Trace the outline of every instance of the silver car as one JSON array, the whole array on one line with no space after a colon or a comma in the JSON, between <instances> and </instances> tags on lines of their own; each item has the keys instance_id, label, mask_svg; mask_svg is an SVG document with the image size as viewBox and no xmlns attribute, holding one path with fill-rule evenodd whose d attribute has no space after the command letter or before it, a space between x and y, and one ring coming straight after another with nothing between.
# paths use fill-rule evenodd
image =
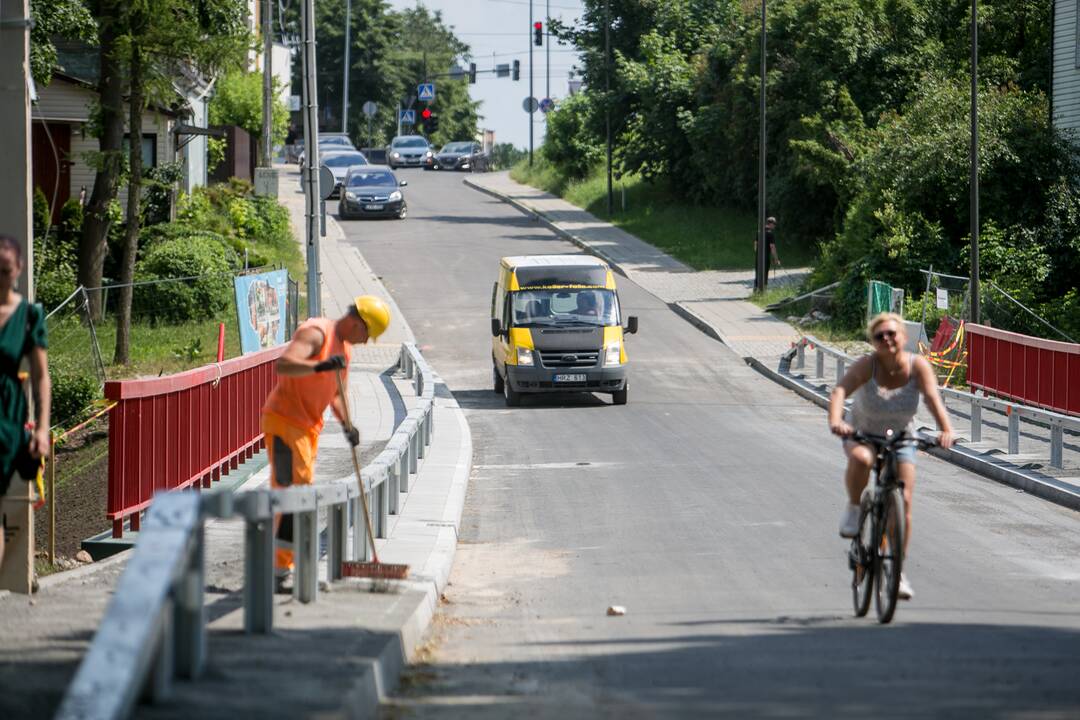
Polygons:
<instances>
[{"instance_id":1,"label":"silver car","mask_svg":"<svg viewBox=\"0 0 1080 720\"><path fill-rule=\"evenodd\" d=\"M416 135L394 137L387 152L387 163L392 170L400 167L421 167L431 162L434 156L433 149L425 137Z\"/></svg>"},{"instance_id":2,"label":"silver car","mask_svg":"<svg viewBox=\"0 0 1080 720\"><path fill-rule=\"evenodd\" d=\"M363 153L353 150L331 151L320 157L320 163L328 168L334 176L335 186L330 197L337 196L348 172L352 168L369 164ZM303 190L304 177L302 172L300 182Z\"/></svg>"}]
</instances>

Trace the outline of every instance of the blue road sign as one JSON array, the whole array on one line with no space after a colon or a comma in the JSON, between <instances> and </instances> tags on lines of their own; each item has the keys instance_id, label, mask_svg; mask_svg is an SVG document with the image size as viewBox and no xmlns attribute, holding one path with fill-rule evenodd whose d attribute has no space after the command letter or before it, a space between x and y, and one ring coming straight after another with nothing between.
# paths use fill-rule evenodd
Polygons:
<instances>
[{"instance_id":1,"label":"blue road sign","mask_svg":"<svg viewBox=\"0 0 1080 720\"><path fill-rule=\"evenodd\" d=\"M422 83L417 86L417 96L420 101L433 101L435 98L435 83Z\"/></svg>"},{"instance_id":2,"label":"blue road sign","mask_svg":"<svg viewBox=\"0 0 1080 720\"><path fill-rule=\"evenodd\" d=\"M400 110L400 121L405 124L415 124L415 110L412 109Z\"/></svg>"},{"instance_id":3,"label":"blue road sign","mask_svg":"<svg viewBox=\"0 0 1080 720\"><path fill-rule=\"evenodd\" d=\"M539 108L542 113L548 113L555 109L555 104L553 100L549 98L543 98L539 103Z\"/></svg>"}]
</instances>

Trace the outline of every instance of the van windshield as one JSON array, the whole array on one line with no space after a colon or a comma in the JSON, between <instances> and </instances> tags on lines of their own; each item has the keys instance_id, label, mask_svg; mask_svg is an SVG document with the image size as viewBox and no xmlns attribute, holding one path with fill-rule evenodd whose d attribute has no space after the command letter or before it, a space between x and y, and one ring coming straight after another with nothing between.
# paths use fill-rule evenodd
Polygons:
<instances>
[{"instance_id":1,"label":"van windshield","mask_svg":"<svg viewBox=\"0 0 1080 720\"><path fill-rule=\"evenodd\" d=\"M569 289L548 289L524 290L512 293L512 321L514 326L523 327L584 325L593 326L608 326L619 324L619 312L617 296L612 290L593 288Z\"/></svg>"}]
</instances>

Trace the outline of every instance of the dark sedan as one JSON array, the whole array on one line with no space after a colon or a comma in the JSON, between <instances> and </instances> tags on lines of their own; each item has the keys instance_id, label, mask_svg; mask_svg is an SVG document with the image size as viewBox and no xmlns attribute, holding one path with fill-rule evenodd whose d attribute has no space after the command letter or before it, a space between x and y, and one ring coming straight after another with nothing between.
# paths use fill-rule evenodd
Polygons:
<instances>
[{"instance_id":1,"label":"dark sedan","mask_svg":"<svg viewBox=\"0 0 1080 720\"><path fill-rule=\"evenodd\" d=\"M487 156L479 142L449 142L434 156L433 169L477 171L485 171L488 166Z\"/></svg>"},{"instance_id":2,"label":"dark sedan","mask_svg":"<svg viewBox=\"0 0 1080 720\"><path fill-rule=\"evenodd\" d=\"M407 185L407 181L399 181L389 167L375 165L352 167L345 179L339 206L339 216L343 219L358 217L391 217L403 219L407 216L407 204L401 188Z\"/></svg>"}]
</instances>

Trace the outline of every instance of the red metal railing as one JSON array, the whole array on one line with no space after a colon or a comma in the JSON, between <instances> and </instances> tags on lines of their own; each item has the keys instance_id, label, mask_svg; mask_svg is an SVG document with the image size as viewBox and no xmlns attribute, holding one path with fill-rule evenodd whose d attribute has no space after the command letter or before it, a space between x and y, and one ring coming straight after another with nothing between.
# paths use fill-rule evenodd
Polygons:
<instances>
[{"instance_id":1,"label":"red metal railing","mask_svg":"<svg viewBox=\"0 0 1080 720\"><path fill-rule=\"evenodd\" d=\"M968 350L968 381L972 388L976 388L1034 406L1062 413L1080 415L1080 344L1047 340L979 325L967 324Z\"/></svg>"},{"instance_id":2,"label":"red metal railing","mask_svg":"<svg viewBox=\"0 0 1080 720\"><path fill-rule=\"evenodd\" d=\"M140 511L149 506L154 492L196 486L206 488L263 446L260 410L276 379L275 361L284 352L285 345L165 377L106 382L105 397L117 403L109 413L109 448L107 516L113 521L113 537L122 536L124 518L130 517L131 531L139 530Z\"/></svg>"}]
</instances>

